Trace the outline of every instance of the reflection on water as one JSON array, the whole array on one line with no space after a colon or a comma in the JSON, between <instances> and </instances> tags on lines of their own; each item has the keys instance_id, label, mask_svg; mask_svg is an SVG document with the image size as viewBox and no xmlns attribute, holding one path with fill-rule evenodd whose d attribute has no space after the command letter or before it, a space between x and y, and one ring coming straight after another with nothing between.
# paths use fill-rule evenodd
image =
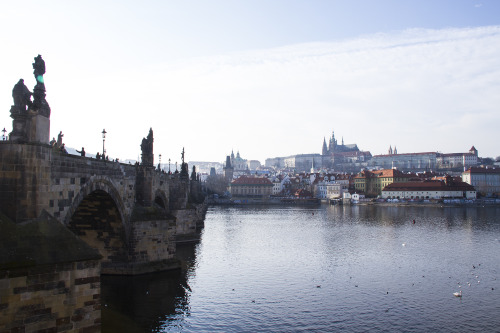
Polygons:
<instances>
[{"instance_id":1,"label":"reflection on water","mask_svg":"<svg viewBox=\"0 0 500 333\"><path fill-rule=\"evenodd\" d=\"M181 271L133 277L106 277L102 278L103 332L221 332L286 332L335 331L360 332L405 331L418 332L497 331L500 326L500 287L498 282L500 270L500 209L493 207L480 208L345 206L324 206L319 208L295 208L255 207L232 208L214 207L209 210L200 242L192 246L180 246L177 250L185 262L185 269ZM462 290L463 298L454 297L453 292Z\"/></svg>"}]
</instances>

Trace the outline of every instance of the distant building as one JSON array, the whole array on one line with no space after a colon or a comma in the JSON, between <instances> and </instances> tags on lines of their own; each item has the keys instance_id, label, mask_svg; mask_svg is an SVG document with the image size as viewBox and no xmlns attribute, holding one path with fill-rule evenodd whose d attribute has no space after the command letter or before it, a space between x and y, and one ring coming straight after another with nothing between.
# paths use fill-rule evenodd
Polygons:
<instances>
[{"instance_id":1,"label":"distant building","mask_svg":"<svg viewBox=\"0 0 500 333\"><path fill-rule=\"evenodd\" d=\"M396 168L400 170L406 170L419 171L431 170L436 168L436 164L437 152L424 152L422 153L393 154L379 155L374 155L370 161L368 162L368 166L373 167L378 167L383 169ZM389 148L389 153L391 150Z\"/></svg>"},{"instance_id":2,"label":"distant building","mask_svg":"<svg viewBox=\"0 0 500 333\"><path fill-rule=\"evenodd\" d=\"M231 164L234 169L235 172L247 171L249 169L248 164L246 159L243 159L240 155L239 150L236 155L235 157L234 152L231 153Z\"/></svg>"},{"instance_id":3,"label":"distant building","mask_svg":"<svg viewBox=\"0 0 500 333\"><path fill-rule=\"evenodd\" d=\"M253 171L254 170L256 170L261 167L261 165L260 161L256 160L251 160L247 161L247 168Z\"/></svg>"},{"instance_id":4,"label":"distant building","mask_svg":"<svg viewBox=\"0 0 500 333\"><path fill-rule=\"evenodd\" d=\"M334 182L333 182L326 185L326 198L329 199L338 199L343 197L343 193L348 191L347 190L342 184Z\"/></svg>"},{"instance_id":5,"label":"distant building","mask_svg":"<svg viewBox=\"0 0 500 333\"><path fill-rule=\"evenodd\" d=\"M476 191L474 187L464 182L455 182L448 179L446 182L436 180L414 181L388 184L382 191L382 198L403 199L438 199L453 198L476 199Z\"/></svg>"},{"instance_id":6,"label":"distant building","mask_svg":"<svg viewBox=\"0 0 500 333\"><path fill-rule=\"evenodd\" d=\"M324 138L324 140L322 148L322 155L326 156L327 155L331 155L335 153L346 152L350 152L359 151L359 149L356 144L349 144L345 145L344 142L343 137L341 143L342 144L338 144L333 131L327 147L326 138Z\"/></svg>"},{"instance_id":7,"label":"distant building","mask_svg":"<svg viewBox=\"0 0 500 333\"><path fill-rule=\"evenodd\" d=\"M265 178L244 176L240 176L240 177L232 181L230 185L230 192L233 197L258 197L263 198L268 197L272 194L273 190L273 183L269 179Z\"/></svg>"},{"instance_id":8,"label":"distant building","mask_svg":"<svg viewBox=\"0 0 500 333\"><path fill-rule=\"evenodd\" d=\"M478 164L478 152L474 146L472 146L468 153L459 153L441 154L437 154L436 163L437 161L437 167L441 169L445 169L462 168L465 170Z\"/></svg>"},{"instance_id":9,"label":"distant building","mask_svg":"<svg viewBox=\"0 0 500 333\"><path fill-rule=\"evenodd\" d=\"M390 146L387 154L373 156L371 160L367 163L369 167L376 167L385 169L392 168L396 168L400 170L413 171L426 171L439 169L448 170L460 168L466 168L478 165L478 152L474 146L466 153L449 153L445 154L436 152L428 152L412 153L398 154L396 146L394 149Z\"/></svg>"},{"instance_id":10,"label":"distant building","mask_svg":"<svg viewBox=\"0 0 500 333\"><path fill-rule=\"evenodd\" d=\"M383 188L393 183L405 182L409 180L412 176L395 169L385 169L383 170L379 170L371 171L365 170L359 173L354 179L355 190L358 192L362 192L369 196L376 196L381 194Z\"/></svg>"},{"instance_id":11,"label":"distant building","mask_svg":"<svg viewBox=\"0 0 500 333\"><path fill-rule=\"evenodd\" d=\"M462 181L463 181L473 186L477 191L479 193L484 196L500 195L500 168L493 168L471 167L466 171L462 173Z\"/></svg>"},{"instance_id":12,"label":"distant building","mask_svg":"<svg viewBox=\"0 0 500 333\"><path fill-rule=\"evenodd\" d=\"M294 169L297 171L308 171L314 166L319 167L323 165L323 160L321 154L302 154L298 155L295 155L284 158L284 167L287 168Z\"/></svg>"},{"instance_id":13,"label":"distant building","mask_svg":"<svg viewBox=\"0 0 500 333\"><path fill-rule=\"evenodd\" d=\"M337 170L351 171L355 170L359 171L364 163L371 159L371 152L360 151L357 144L345 144L343 139L339 145L332 130L332 135L327 145L325 137L324 139L322 149L323 167L329 168L333 168Z\"/></svg>"}]
</instances>

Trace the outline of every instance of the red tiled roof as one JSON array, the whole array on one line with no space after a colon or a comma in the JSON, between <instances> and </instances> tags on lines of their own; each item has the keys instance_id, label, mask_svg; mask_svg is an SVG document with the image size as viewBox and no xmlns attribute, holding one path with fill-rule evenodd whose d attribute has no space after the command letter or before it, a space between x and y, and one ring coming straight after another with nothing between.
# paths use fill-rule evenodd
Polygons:
<instances>
[{"instance_id":1,"label":"red tiled roof","mask_svg":"<svg viewBox=\"0 0 500 333\"><path fill-rule=\"evenodd\" d=\"M471 185L464 182L453 182L449 185L441 181L431 180L426 181L419 181L409 182L393 183L386 186L382 191L475 191L475 188Z\"/></svg>"},{"instance_id":2,"label":"red tiled roof","mask_svg":"<svg viewBox=\"0 0 500 333\"><path fill-rule=\"evenodd\" d=\"M375 157L392 156L413 155L411 156L425 155L434 154L438 154L435 152L422 152L420 153L408 153L390 154L383 154L372 156Z\"/></svg>"},{"instance_id":3,"label":"red tiled roof","mask_svg":"<svg viewBox=\"0 0 500 333\"><path fill-rule=\"evenodd\" d=\"M362 172L357 176L355 178L363 178L380 177L378 178L387 177L411 178L410 177L412 176L395 169L384 169L382 170L366 171L366 170Z\"/></svg>"},{"instance_id":4,"label":"red tiled roof","mask_svg":"<svg viewBox=\"0 0 500 333\"><path fill-rule=\"evenodd\" d=\"M484 174L486 173L491 174L495 174L500 173L500 168L487 168L475 167L471 167L471 168L464 172L465 173Z\"/></svg>"},{"instance_id":5,"label":"red tiled roof","mask_svg":"<svg viewBox=\"0 0 500 333\"><path fill-rule=\"evenodd\" d=\"M231 184L238 185L272 185L272 183L269 179L265 178L250 177L244 176L242 176L237 179L232 181Z\"/></svg>"},{"instance_id":6,"label":"red tiled roof","mask_svg":"<svg viewBox=\"0 0 500 333\"><path fill-rule=\"evenodd\" d=\"M441 154L439 155L445 157L460 156L475 156L474 154L468 153L447 153L443 154Z\"/></svg>"}]
</instances>

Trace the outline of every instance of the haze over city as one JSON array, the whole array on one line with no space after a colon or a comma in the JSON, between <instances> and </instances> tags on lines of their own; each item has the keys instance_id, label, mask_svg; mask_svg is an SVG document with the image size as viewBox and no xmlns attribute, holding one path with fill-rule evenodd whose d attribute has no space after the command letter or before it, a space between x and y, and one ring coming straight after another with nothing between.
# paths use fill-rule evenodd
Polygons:
<instances>
[{"instance_id":1,"label":"haze over city","mask_svg":"<svg viewBox=\"0 0 500 333\"><path fill-rule=\"evenodd\" d=\"M500 119L500 2L492 1L218 1L194 1L126 1L47 2L21 1L0 4L1 53L0 70L0 126L9 132L13 129L9 111L12 101L12 87L21 77L31 90L35 84L31 64L35 56L41 53L46 63L45 85L51 110L51 138L62 130L66 146L94 153L102 149L101 130L107 130L106 149L111 158L138 159L141 140L153 127L155 157L162 153L162 163L179 161L183 146L188 161L221 161L234 149L247 159L264 160L269 157L306 153L320 153L323 137L329 138L333 129L336 137L374 154L385 154L389 146L396 145L400 153L429 151L466 152L473 144L484 158L500 156L497 144Z\"/></svg>"}]
</instances>

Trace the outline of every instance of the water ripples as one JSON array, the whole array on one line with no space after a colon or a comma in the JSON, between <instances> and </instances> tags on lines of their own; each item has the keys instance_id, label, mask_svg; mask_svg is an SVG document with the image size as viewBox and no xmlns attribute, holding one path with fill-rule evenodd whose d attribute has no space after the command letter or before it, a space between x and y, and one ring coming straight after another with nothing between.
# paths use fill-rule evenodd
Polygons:
<instances>
[{"instance_id":1,"label":"water ripples","mask_svg":"<svg viewBox=\"0 0 500 333\"><path fill-rule=\"evenodd\" d=\"M500 325L500 295L499 276L500 224L498 208L470 208L332 206L318 208L220 208L211 208L207 215L201 241L195 249L184 282L188 288L176 292L175 310L169 313L159 309L151 309L152 331L175 332L389 332L419 332L496 331ZM144 299L135 299L142 307L155 306ZM457 290L462 290L463 298L452 296Z\"/></svg>"}]
</instances>

